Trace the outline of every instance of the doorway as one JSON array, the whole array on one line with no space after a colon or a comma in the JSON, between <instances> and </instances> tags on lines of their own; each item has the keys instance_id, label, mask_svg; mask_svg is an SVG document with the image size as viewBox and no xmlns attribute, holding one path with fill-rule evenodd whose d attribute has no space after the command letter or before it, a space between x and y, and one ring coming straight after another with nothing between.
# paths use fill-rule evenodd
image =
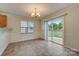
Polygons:
<instances>
[{"instance_id":1,"label":"doorway","mask_svg":"<svg viewBox=\"0 0 79 59\"><path fill-rule=\"evenodd\" d=\"M59 44L64 45L64 17L58 17L54 19L53 19L49 21L48 20L46 27L47 25L47 31L46 29L47 33L47 40L49 40Z\"/></svg>"}]
</instances>

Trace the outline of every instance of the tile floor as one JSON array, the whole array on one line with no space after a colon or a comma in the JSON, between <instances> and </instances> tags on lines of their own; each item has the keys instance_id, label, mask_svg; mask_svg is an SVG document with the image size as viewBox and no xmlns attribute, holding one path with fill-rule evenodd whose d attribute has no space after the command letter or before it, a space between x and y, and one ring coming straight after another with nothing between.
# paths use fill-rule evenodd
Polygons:
<instances>
[{"instance_id":1,"label":"tile floor","mask_svg":"<svg viewBox=\"0 0 79 59\"><path fill-rule=\"evenodd\" d=\"M57 44L50 41L43 40L39 39L34 39L36 40L30 40L21 42L13 43L9 44L8 46L2 55L3 56L78 56L79 54L79 53L77 53L68 49L63 47L63 46Z\"/></svg>"}]
</instances>

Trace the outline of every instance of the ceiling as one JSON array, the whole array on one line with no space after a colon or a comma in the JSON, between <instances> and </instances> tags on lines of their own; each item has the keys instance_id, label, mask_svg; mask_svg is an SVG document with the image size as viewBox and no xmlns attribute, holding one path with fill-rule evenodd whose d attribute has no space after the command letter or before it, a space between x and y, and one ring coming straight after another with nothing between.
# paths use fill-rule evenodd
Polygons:
<instances>
[{"instance_id":1,"label":"ceiling","mask_svg":"<svg viewBox=\"0 0 79 59\"><path fill-rule=\"evenodd\" d=\"M70 3L0 3L0 11L11 13L18 15L27 16L28 17L32 17L30 16L33 11L34 13L34 8L37 8L39 13L40 13L41 17L40 15L40 18L43 18L52 14L57 11L70 6L71 5L73 4Z\"/></svg>"}]
</instances>

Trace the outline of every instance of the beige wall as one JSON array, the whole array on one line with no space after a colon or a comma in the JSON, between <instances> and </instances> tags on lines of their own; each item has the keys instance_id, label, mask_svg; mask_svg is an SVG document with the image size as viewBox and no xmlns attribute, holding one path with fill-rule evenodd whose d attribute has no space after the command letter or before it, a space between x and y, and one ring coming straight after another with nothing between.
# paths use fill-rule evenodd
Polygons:
<instances>
[{"instance_id":1,"label":"beige wall","mask_svg":"<svg viewBox=\"0 0 79 59\"><path fill-rule=\"evenodd\" d=\"M0 55L1 55L9 43L14 42L23 41L24 40L28 40L38 38L42 37L41 36L41 24L40 26L41 21L40 20L26 19L26 17L16 15L8 13L2 12L0 12L1 15L7 15L7 21L8 23L6 28L0 28ZM22 21L23 20L32 20L34 22L34 26L35 28L33 33L21 34L20 31L20 21ZM8 29L10 29L11 27L12 31L8 31Z\"/></svg>"},{"instance_id":2,"label":"beige wall","mask_svg":"<svg viewBox=\"0 0 79 59\"><path fill-rule=\"evenodd\" d=\"M5 28L1 29L3 28L0 28L0 55L1 55L7 46L9 42L8 38L8 34Z\"/></svg>"},{"instance_id":3,"label":"beige wall","mask_svg":"<svg viewBox=\"0 0 79 59\"><path fill-rule=\"evenodd\" d=\"M43 24L44 24L44 21L52 19L64 14L67 13L67 15L65 15L64 24L64 28L65 26L64 30L65 30L64 34L65 46L70 47L68 48L72 48L78 50L79 50L79 5L74 5L74 6L61 10L55 13L51 16L47 17L49 18L44 19ZM42 28L43 32L43 39L44 37L44 33L45 29L44 31L44 25L43 26L43 30Z\"/></svg>"},{"instance_id":4,"label":"beige wall","mask_svg":"<svg viewBox=\"0 0 79 59\"><path fill-rule=\"evenodd\" d=\"M4 13L0 13L6 15L7 15L8 20L8 24L7 28L11 28L12 30L10 33L10 41L13 42L21 41L26 40L38 38L40 38L40 28L41 30L40 25L40 20L38 20L26 19L26 17L14 15L15 14ZM32 20L34 22L34 26L35 28L33 33L21 34L20 31L20 24L21 26L20 22L23 20Z\"/></svg>"},{"instance_id":5,"label":"beige wall","mask_svg":"<svg viewBox=\"0 0 79 59\"><path fill-rule=\"evenodd\" d=\"M11 28L12 26L13 30L11 33L11 42L14 42L26 40L38 38L40 38L40 28L41 30L40 26L40 22L37 20L32 22L34 22L34 32L32 33L21 34L20 31L20 21L23 19L16 19L11 21L12 23L13 21ZM27 19L26 18L26 20L27 20ZM29 20L30 20L30 19L29 18ZM15 23L14 24L14 22L15 22Z\"/></svg>"}]
</instances>

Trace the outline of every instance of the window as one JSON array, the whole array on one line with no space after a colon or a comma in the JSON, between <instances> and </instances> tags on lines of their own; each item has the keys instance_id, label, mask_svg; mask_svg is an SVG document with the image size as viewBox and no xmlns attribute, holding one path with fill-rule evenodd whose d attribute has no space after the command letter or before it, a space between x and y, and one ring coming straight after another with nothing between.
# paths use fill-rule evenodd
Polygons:
<instances>
[{"instance_id":1,"label":"window","mask_svg":"<svg viewBox=\"0 0 79 59\"><path fill-rule=\"evenodd\" d=\"M30 33L34 31L34 23L31 21L21 21L21 33Z\"/></svg>"}]
</instances>

